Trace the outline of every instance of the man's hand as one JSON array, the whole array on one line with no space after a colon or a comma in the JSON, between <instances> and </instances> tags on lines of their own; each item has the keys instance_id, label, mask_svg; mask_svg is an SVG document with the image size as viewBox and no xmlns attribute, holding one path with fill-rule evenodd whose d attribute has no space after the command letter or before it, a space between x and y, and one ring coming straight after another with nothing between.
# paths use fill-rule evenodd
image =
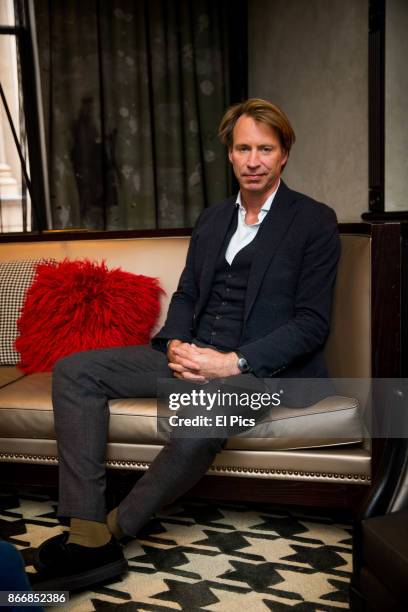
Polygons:
<instances>
[{"instance_id":1,"label":"man's hand","mask_svg":"<svg viewBox=\"0 0 408 612\"><path fill-rule=\"evenodd\" d=\"M189 347L189 344L177 339L173 339L168 343L167 350L167 360L170 362L174 362L176 358L175 354L173 353L173 349L178 346L184 344Z\"/></svg>"},{"instance_id":2,"label":"man's hand","mask_svg":"<svg viewBox=\"0 0 408 612\"><path fill-rule=\"evenodd\" d=\"M196 348L195 346L190 344L177 339L174 339L169 342L167 349L168 366L173 370L173 376L180 379L187 380L195 380L198 382L207 382L206 378L195 373L195 371L183 366L182 363L182 359L176 354L176 350L179 348L184 356L190 355L193 346ZM178 366L176 368L172 366Z\"/></svg>"},{"instance_id":3,"label":"man's hand","mask_svg":"<svg viewBox=\"0 0 408 612\"><path fill-rule=\"evenodd\" d=\"M173 371L175 377L185 380L196 380L200 382L204 382L213 379L241 374L237 365L238 355L234 352L226 353L222 353L216 350L207 348L200 348L192 344L181 343L170 347L174 360L169 360L169 366Z\"/></svg>"}]
</instances>

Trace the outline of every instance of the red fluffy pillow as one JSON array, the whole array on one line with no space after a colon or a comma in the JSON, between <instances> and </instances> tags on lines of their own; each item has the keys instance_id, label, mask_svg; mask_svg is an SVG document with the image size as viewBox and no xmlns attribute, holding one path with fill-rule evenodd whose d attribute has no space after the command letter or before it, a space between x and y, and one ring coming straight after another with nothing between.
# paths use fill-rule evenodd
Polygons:
<instances>
[{"instance_id":1,"label":"red fluffy pillow","mask_svg":"<svg viewBox=\"0 0 408 612\"><path fill-rule=\"evenodd\" d=\"M19 367L26 373L49 371L58 359L74 352L91 349L143 344L149 343L151 332L160 314L160 296L162 292L157 279L129 273L118 269L108 270L105 263L94 263L88 260L78 261L65 260L59 263L39 264L33 284L27 292L18 327L20 334L14 344L21 357Z\"/></svg>"}]
</instances>

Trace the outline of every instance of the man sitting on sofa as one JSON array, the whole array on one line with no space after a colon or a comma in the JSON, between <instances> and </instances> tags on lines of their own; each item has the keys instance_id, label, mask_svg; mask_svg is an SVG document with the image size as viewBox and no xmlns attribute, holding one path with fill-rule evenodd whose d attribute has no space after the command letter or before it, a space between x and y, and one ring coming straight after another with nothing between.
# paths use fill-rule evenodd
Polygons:
<instances>
[{"instance_id":1,"label":"man sitting on sofa","mask_svg":"<svg viewBox=\"0 0 408 612\"><path fill-rule=\"evenodd\" d=\"M185 267L171 301L165 325L153 339L151 346L135 346L75 353L56 363L53 376L53 400L60 466L59 515L71 517L70 530L45 542L38 551L36 563L38 573L33 579L37 588L44 590L75 590L115 577L126 571L127 565L118 541L124 536L135 536L153 513L191 488L207 470L225 441L222 437L172 437L120 505L107 515L105 500L105 460L109 418L108 399L124 397L153 397L157 395L158 378L175 377L181 380L218 385L217 381L259 381L277 376L307 378L327 376L322 351L328 334L332 292L340 250L336 216L330 208L288 188L280 178L295 138L293 130L285 114L273 104L260 99L251 99L227 109L220 125L219 136L228 149L229 158L240 187L239 195L202 211L191 239ZM235 406L241 414L248 415L250 407Z\"/></svg>"}]
</instances>

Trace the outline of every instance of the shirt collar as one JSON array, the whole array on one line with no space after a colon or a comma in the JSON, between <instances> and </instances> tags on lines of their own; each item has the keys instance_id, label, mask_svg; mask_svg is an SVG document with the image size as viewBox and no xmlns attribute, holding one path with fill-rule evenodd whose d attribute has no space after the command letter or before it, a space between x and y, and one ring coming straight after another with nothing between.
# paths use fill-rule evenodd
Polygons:
<instances>
[{"instance_id":1,"label":"shirt collar","mask_svg":"<svg viewBox=\"0 0 408 612\"><path fill-rule=\"evenodd\" d=\"M280 183L280 178L278 184L278 185L272 194L270 194L263 204L261 208L261 211L268 212L270 209L278 189L279 189ZM245 210L241 200L241 193L239 192L237 196L236 200L234 204L235 206L240 208L240 210Z\"/></svg>"}]
</instances>

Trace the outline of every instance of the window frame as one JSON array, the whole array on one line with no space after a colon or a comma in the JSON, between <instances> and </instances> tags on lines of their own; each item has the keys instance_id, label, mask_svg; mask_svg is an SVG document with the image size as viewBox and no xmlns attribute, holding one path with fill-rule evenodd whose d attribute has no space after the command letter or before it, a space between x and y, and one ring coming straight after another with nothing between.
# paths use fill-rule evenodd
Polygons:
<instances>
[{"instance_id":1,"label":"window frame","mask_svg":"<svg viewBox=\"0 0 408 612\"><path fill-rule=\"evenodd\" d=\"M48 190L46 186L45 177L47 172L44 145L41 135L41 121L40 108L41 102L36 65L36 51L33 41L33 26L32 19L33 9L31 0L25 0L15 5L15 25L0 25L0 36L6 35L15 37L18 55L21 78L21 93L23 102L22 106L24 115L30 172L27 173L24 157L21 162L21 143L17 147L22 167L22 172L31 200L31 230L23 230L19 232L5 232L1 234L31 234L31 232L42 231L50 227L49 202ZM13 130L11 123L9 128ZM4 101L0 100L1 105Z\"/></svg>"}]
</instances>

